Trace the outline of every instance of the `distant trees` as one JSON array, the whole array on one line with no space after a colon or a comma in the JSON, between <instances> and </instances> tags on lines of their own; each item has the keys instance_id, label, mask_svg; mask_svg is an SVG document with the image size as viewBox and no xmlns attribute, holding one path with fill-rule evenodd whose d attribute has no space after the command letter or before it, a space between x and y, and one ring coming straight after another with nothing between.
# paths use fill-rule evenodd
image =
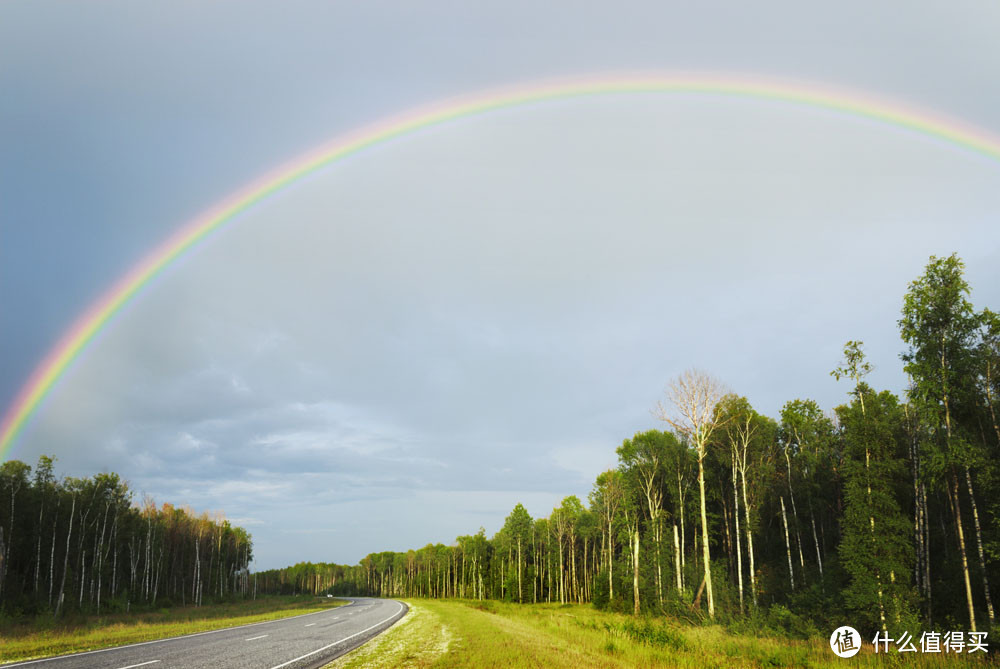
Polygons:
<instances>
[{"instance_id":1,"label":"distant trees","mask_svg":"<svg viewBox=\"0 0 1000 669\"><path fill-rule=\"evenodd\" d=\"M251 536L242 528L234 527L220 517L214 519L166 504L159 506L148 499L136 506L131 489L114 473L102 473L89 478L56 480L53 459L42 455L33 473L27 464L12 459L0 466L0 610L9 614L51 612L58 616L67 610L97 612L176 604L202 604L206 592L212 599L252 596L248 579L252 548Z\"/></svg>"},{"instance_id":2,"label":"distant trees","mask_svg":"<svg viewBox=\"0 0 1000 669\"><path fill-rule=\"evenodd\" d=\"M893 634L967 617L970 631L983 616L993 626L991 587L1000 578L995 561L1000 552L1000 474L1000 430L996 417L1000 384L1000 318L991 310L973 311L959 260L933 258L905 298L900 328L907 348L902 357L913 384L904 398L871 388L866 379L872 370L861 341L848 341L833 376L848 381L848 402L827 413L809 398L786 401L777 421L756 411L746 397L724 392L720 383L701 373L687 372L671 385L668 402L655 410L672 428L635 433L616 448L617 466L596 476L586 509L576 496L567 497L545 518L534 518L518 503L491 540L482 528L474 537L459 537L453 545L429 545L414 552L370 554L358 566L308 565L262 573L260 581L276 591L314 592L318 583L334 593L507 599L513 601L581 602L638 614L643 611L712 616L750 614L749 624L775 624L807 631L813 624L831 629L847 618L868 633L883 629ZM697 480L699 532L685 531L695 502L691 492ZM339 575L309 581L302 572ZM972 536L976 538L975 555L968 559Z\"/></svg>"},{"instance_id":3,"label":"distant trees","mask_svg":"<svg viewBox=\"0 0 1000 669\"><path fill-rule=\"evenodd\" d=\"M868 385L871 369L861 341L848 341L833 376L847 381L847 402L825 413L815 401L799 398L784 403L777 421L756 411L747 398L726 392L718 381L701 372L685 372L669 386L667 401L654 411L670 428L637 432L617 446L617 465L597 475L585 506L576 495L567 496L544 518L534 518L518 503L491 538L484 531L405 552L371 553L354 566L310 562L250 575L246 568L253 553L249 535L222 520L146 500L136 505L127 486L114 474L56 480L51 459L43 457L34 469L15 461L0 464L0 607L5 611L111 610L129 606L194 602L257 592L504 599L519 602L589 602L619 611L676 612L687 616L750 615L748 623L835 627L848 619L867 632L909 630L967 619L968 630L995 625L992 589L1000 579L1000 421L1000 316L988 309L974 310L959 258L931 258L923 274L908 286L898 324L905 349L900 357L911 384L903 398ZM692 512L699 516L698 529L688 533Z\"/></svg>"}]
</instances>

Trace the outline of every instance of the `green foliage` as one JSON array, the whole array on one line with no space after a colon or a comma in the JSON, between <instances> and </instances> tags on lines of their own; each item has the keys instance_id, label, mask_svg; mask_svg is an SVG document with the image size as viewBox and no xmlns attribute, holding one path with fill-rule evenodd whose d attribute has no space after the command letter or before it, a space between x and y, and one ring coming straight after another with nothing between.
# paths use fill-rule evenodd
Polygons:
<instances>
[{"instance_id":1,"label":"green foliage","mask_svg":"<svg viewBox=\"0 0 1000 669\"><path fill-rule=\"evenodd\" d=\"M861 626L871 631L886 625L893 629L909 613L915 596L910 585L913 559L912 522L902 511L897 496L906 487L906 470L902 455L905 451L905 429L903 411L894 395L886 391L876 395L862 382L857 389L858 397L851 405L838 408L845 448L843 537L839 549L841 561L851 580L844 594L845 602Z\"/></svg>"},{"instance_id":2,"label":"green foliage","mask_svg":"<svg viewBox=\"0 0 1000 669\"><path fill-rule=\"evenodd\" d=\"M969 287L963 276L964 264L954 254L946 258L932 257L923 275L911 283L905 298L899 325L902 339L910 347L902 355L904 370L913 380L909 395L928 422L946 459L952 462L962 462L965 449L950 443L952 433L962 430L962 413L969 414L976 400L975 375L976 356L974 350L976 334L982 319L976 316L972 304L967 298Z\"/></svg>"},{"instance_id":3,"label":"green foliage","mask_svg":"<svg viewBox=\"0 0 1000 669\"><path fill-rule=\"evenodd\" d=\"M610 603L610 597L607 569L603 569L598 572L594 581L592 599L592 604L599 610L606 610Z\"/></svg>"},{"instance_id":4,"label":"green foliage","mask_svg":"<svg viewBox=\"0 0 1000 669\"><path fill-rule=\"evenodd\" d=\"M686 650L688 645L682 634L661 623L657 624L644 618L637 620L627 620L618 624L610 623L605 623L605 629L614 636L626 638L634 642L645 644L659 648L669 648L675 650Z\"/></svg>"},{"instance_id":5,"label":"green foliage","mask_svg":"<svg viewBox=\"0 0 1000 669\"><path fill-rule=\"evenodd\" d=\"M804 639L818 637L820 633L812 621L805 617L794 613L781 604L775 604L768 609L767 620L767 626L770 631L791 637Z\"/></svg>"}]
</instances>

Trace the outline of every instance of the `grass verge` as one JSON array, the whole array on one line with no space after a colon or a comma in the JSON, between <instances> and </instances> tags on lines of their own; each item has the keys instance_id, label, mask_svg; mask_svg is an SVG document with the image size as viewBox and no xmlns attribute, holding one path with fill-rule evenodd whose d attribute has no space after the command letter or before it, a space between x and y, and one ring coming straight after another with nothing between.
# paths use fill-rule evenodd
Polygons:
<instances>
[{"instance_id":1,"label":"grass verge","mask_svg":"<svg viewBox=\"0 0 1000 669\"><path fill-rule=\"evenodd\" d=\"M985 666L991 655L898 654L876 655L870 645L849 661L834 656L826 639L800 640L732 634L719 625L696 626L661 617L641 618L597 611L592 606L543 604L519 606L505 603L408 599L412 612L384 634L332 664L330 668L427 667L551 667L571 669L590 667L791 667L894 667Z\"/></svg>"},{"instance_id":2,"label":"grass verge","mask_svg":"<svg viewBox=\"0 0 1000 669\"><path fill-rule=\"evenodd\" d=\"M437 602L421 600L406 600L409 607L408 613L388 630L357 649L326 665L323 669L367 669L373 667L390 667L411 668L431 666L446 653L455 639L450 626L444 623L438 612Z\"/></svg>"},{"instance_id":3,"label":"grass verge","mask_svg":"<svg viewBox=\"0 0 1000 669\"><path fill-rule=\"evenodd\" d=\"M29 624L23 623L0 625L0 663L19 661L111 647L260 622L320 611L345 604L348 600L322 599L310 596L284 597L265 597L250 601L198 607L178 607L152 612L79 617L58 621L52 618L40 618Z\"/></svg>"}]
</instances>

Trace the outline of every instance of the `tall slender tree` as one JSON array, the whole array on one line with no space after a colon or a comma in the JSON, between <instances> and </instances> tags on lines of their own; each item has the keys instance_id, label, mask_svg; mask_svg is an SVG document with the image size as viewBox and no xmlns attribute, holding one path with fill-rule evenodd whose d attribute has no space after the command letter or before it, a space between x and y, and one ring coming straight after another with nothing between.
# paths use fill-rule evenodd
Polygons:
<instances>
[{"instance_id":1,"label":"tall slender tree","mask_svg":"<svg viewBox=\"0 0 1000 669\"><path fill-rule=\"evenodd\" d=\"M687 370L670 383L667 394L673 409L668 409L663 403L657 404L657 415L687 437L694 446L697 454L701 520L704 579L710 619L715 617L715 605L711 574L710 546L706 502L704 464L708 445L714 431L726 422L725 416L717 410L717 405L726 394L726 390L722 383L706 373L698 370Z\"/></svg>"},{"instance_id":2,"label":"tall slender tree","mask_svg":"<svg viewBox=\"0 0 1000 669\"><path fill-rule=\"evenodd\" d=\"M516 547L517 561L517 595L519 604L524 602L523 585L524 548L530 542L533 520L522 504L518 503L507 518L504 527Z\"/></svg>"},{"instance_id":3,"label":"tall slender tree","mask_svg":"<svg viewBox=\"0 0 1000 669\"><path fill-rule=\"evenodd\" d=\"M975 335L980 322L968 298L969 287L963 276L964 266L956 254L945 258L931 257L924 273L909 285L899 322L902 339L909 347L902 355L905 371L912 378L911 399L929 425L937 455L932 461L941 462L937 475L945 480L955 524L965 588L970 630L977 630L964 530L962 522L959 479L964 479L974 517L974 525L989 619L992 627L993 615L973 481L969 467L973 450L968 417L975 412Z\"/></svg>"}]
</instances>

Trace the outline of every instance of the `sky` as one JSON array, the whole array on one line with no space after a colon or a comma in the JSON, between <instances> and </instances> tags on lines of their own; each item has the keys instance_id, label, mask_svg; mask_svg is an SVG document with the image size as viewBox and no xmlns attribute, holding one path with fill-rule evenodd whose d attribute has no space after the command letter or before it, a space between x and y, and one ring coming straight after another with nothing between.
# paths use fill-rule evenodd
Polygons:
<instances>
[{"instance_id":1,"label":"sky","mask_svg":"<svg viewBox=\"0 0 1000 669\"><path fill-rule=\"evenodd\" d=\"M706 370L771 417L792 398L815 398L827 411L845 400L848 387L829 377L848 339L861 339L874 365L873 386L903 391L898 326L902 296L932 255L961 255L976 307L1000 308L1000 161L881 122L785 102L689 94L624 94L557 100L504 109L423 129L331 165L255 206L167 269L110 322L56 385L7 455L34 464L40 454L54 455L64 476L117 471L139 496L224 514L253 533L257 569L309 560L353 564L370 552L415 548L485 529L492 536L518 501L540 518L571 493L585 499L598 472L615 465L615 447L637 431L665 427L651 413L670 379L691 366ZM983 2L697 3L675 2L68 2L6 1L0 8L0 401L5 408L59 337L125 273L184 224L247 184L326 142L413 109L468 95L562 79L710 74L844 89L946 117L1000 137L1000 47L995 38L1000 6Z\"/></svg>"}]
</instances>

